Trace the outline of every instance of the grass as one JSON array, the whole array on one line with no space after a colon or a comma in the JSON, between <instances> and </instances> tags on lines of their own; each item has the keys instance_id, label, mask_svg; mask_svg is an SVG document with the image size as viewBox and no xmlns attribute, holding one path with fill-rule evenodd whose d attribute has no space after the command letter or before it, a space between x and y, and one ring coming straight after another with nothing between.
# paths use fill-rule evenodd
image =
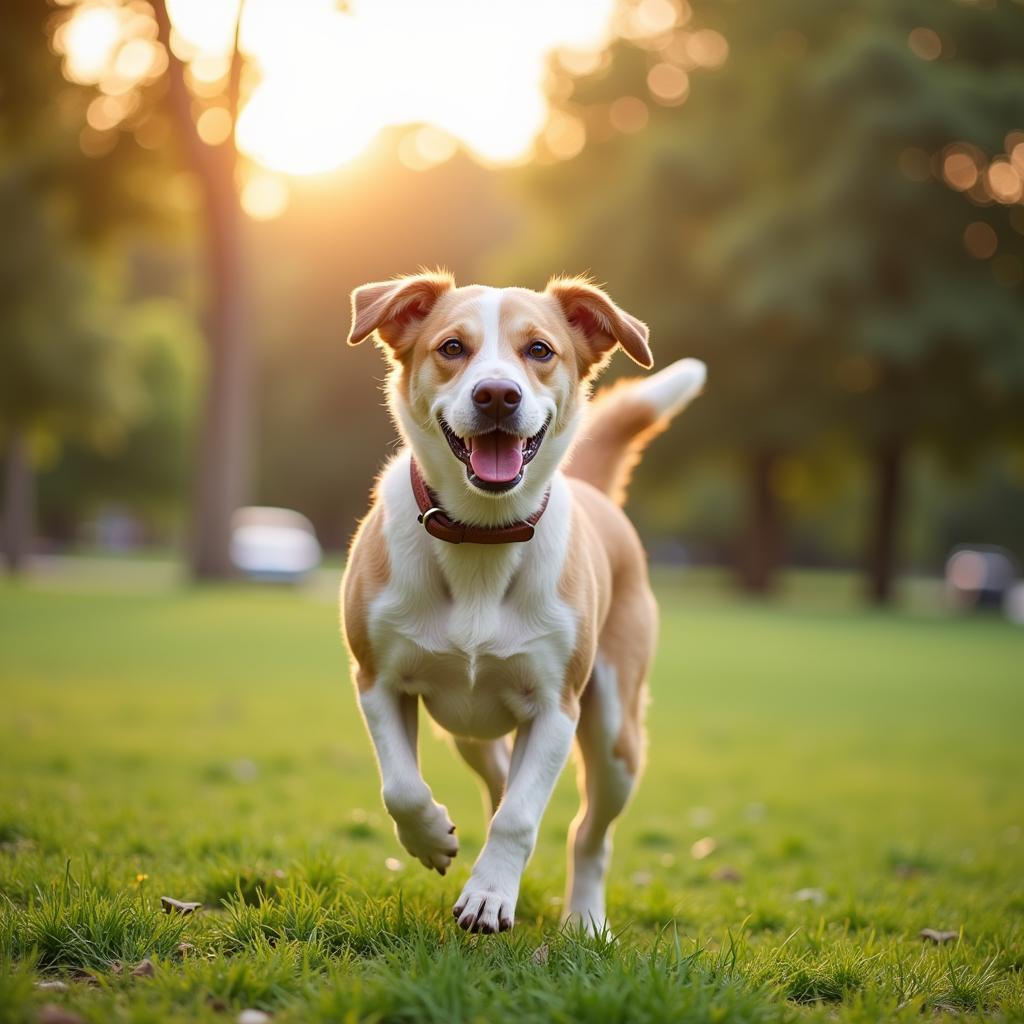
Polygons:
<instances>
[{"instance_id":1,"label":"grass","mask_svg":"<svg viewBox=\"0 0 1024 1024\"><path fill-rule=\"evenodd\" d=\"M43 1002L59 1002L91 1021L225 1021L247 1006L273 1011L277 1021L837 1021L918 1020L923 1012L1000 1020L1024 1020L1024 798L1021 791L1024 631L990 618L950 620L917 600L912 611L876 615L850 606L842 578L797 579L789 599L767 606L737 602L698 575L658 574L664 634L653 682L648 776L619 830L609 899L616 938L589 940L559 929L565 830L577 804L570 771L555 791L510 936L470 937L456 929L448 912L484 835L480 797L469 775L443 744L424 736L425 773L459 825L459 868L443 880L408 861L381 810L374 764L349 688L330 590L178 589L167 575L95 570L0 586L0 1021L34 1021ZM160 895L206 904L190 918L161 914ZM957 931L959 938L942 947L921 941L923 927ZM154 976L134 978L130 968L148 956ZM64 991L38 989L39 980L67 982Z\"/></svg>"}]
</instances>

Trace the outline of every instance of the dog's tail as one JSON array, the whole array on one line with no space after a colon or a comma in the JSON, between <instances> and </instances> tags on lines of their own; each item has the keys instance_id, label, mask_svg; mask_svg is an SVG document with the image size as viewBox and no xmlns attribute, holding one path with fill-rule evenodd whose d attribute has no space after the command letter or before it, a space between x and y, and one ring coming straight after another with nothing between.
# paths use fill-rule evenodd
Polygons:
<instances>
[{"instance_id":1,"label":"dog's tail","mask_svg":"<svg viewBox=\"0 0 1024 1024\"><path fill-rule=\"evenodd\" d=\"M650 377L623 380L599 392L589 406L587 417L581 428L580 437L563 468L568 475L584 480L605 493L619 505L624 504L628 485L633 470L650 440L665 430L672 418L701 392L706 376L706 366L699 360L689 358L677 361Z\"/></svg>"}]
</instances>

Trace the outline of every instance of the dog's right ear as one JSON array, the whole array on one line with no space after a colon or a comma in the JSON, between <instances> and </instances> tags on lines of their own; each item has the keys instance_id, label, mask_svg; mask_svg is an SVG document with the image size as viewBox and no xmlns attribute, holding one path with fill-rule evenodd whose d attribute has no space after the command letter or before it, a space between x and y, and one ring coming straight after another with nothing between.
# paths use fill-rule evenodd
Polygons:
<instances>
[{"instance_id":1,"label":"dog's right ear","mask_svg":"<svg viewBox=\"0 0 1024 1024\"><path fill-rule=\"evenodd\" d=\"M407 326L426 317L440 296L455 286L454 278L450 273L438 271L404 277L392 281L369 283L356 288L352 293L352 325L347 339L349 345L357 345L376 331L379 339L397 352Z\"/></svg>"}]
</instances>

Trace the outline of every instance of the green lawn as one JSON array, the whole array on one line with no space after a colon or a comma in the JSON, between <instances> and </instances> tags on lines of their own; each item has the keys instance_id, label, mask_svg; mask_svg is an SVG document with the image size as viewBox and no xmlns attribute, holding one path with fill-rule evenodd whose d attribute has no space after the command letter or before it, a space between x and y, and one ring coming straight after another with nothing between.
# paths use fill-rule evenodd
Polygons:
<instances>
[{"instance_id":1,"label":"green lawn","mask_svg":"<svg viewBox=\"0 0 1024 1024\"><path fill-rule=\"evenodd\" d=\"M1024 1020L1024 631L993 619L952 620L924 607L883 616L851 607L840 579L803 580L790 600L764 606L738 603L699 577L659 574L664 634L653 679L648 774L618 832L609 903L617 939L595 943L558 930L566 828L577 804L569 771L549 808L511 935L467 937L452 922L449 911L485 832L474 781L442 743L425 736L425 774L460 828L459 868L442 879L408 861L382 812L374 763L353 701L330 592L235 588L181 589L169 578L101 570L0 588L0 1021L34 1021L43 1002L65 1004L90 1021L232 1020L246 1006L271 1010L279 1022L376 1019L404 1021L919 1020L922 1012ZM158 912L164 894L206 905L191 918ZM960 938L940 947L920 940L927 927L959 931ZM146 956L156 964L153 977L133 978L129 969ZM67 991L37 990L40 979L67 981Z\"/></svg>"}]
</instances>

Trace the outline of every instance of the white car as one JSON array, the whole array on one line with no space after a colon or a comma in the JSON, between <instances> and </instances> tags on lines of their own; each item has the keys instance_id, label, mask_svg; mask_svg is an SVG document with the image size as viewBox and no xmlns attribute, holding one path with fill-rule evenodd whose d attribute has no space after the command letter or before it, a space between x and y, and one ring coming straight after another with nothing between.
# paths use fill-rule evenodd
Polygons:
<instances>
[{"instance_id":1,"label":"white car","mask_svg":"<svg viewBox=\"0 0 1024 1024\"><path fill-rule=\"evenodd\" d=\"M234 566L251 579L279 582L298 582L320 564L322 552L311 523L305 516L293 510L269 507L246 507L236 510L233 516L230 555Z\"/></svg>"}]
</instances>

